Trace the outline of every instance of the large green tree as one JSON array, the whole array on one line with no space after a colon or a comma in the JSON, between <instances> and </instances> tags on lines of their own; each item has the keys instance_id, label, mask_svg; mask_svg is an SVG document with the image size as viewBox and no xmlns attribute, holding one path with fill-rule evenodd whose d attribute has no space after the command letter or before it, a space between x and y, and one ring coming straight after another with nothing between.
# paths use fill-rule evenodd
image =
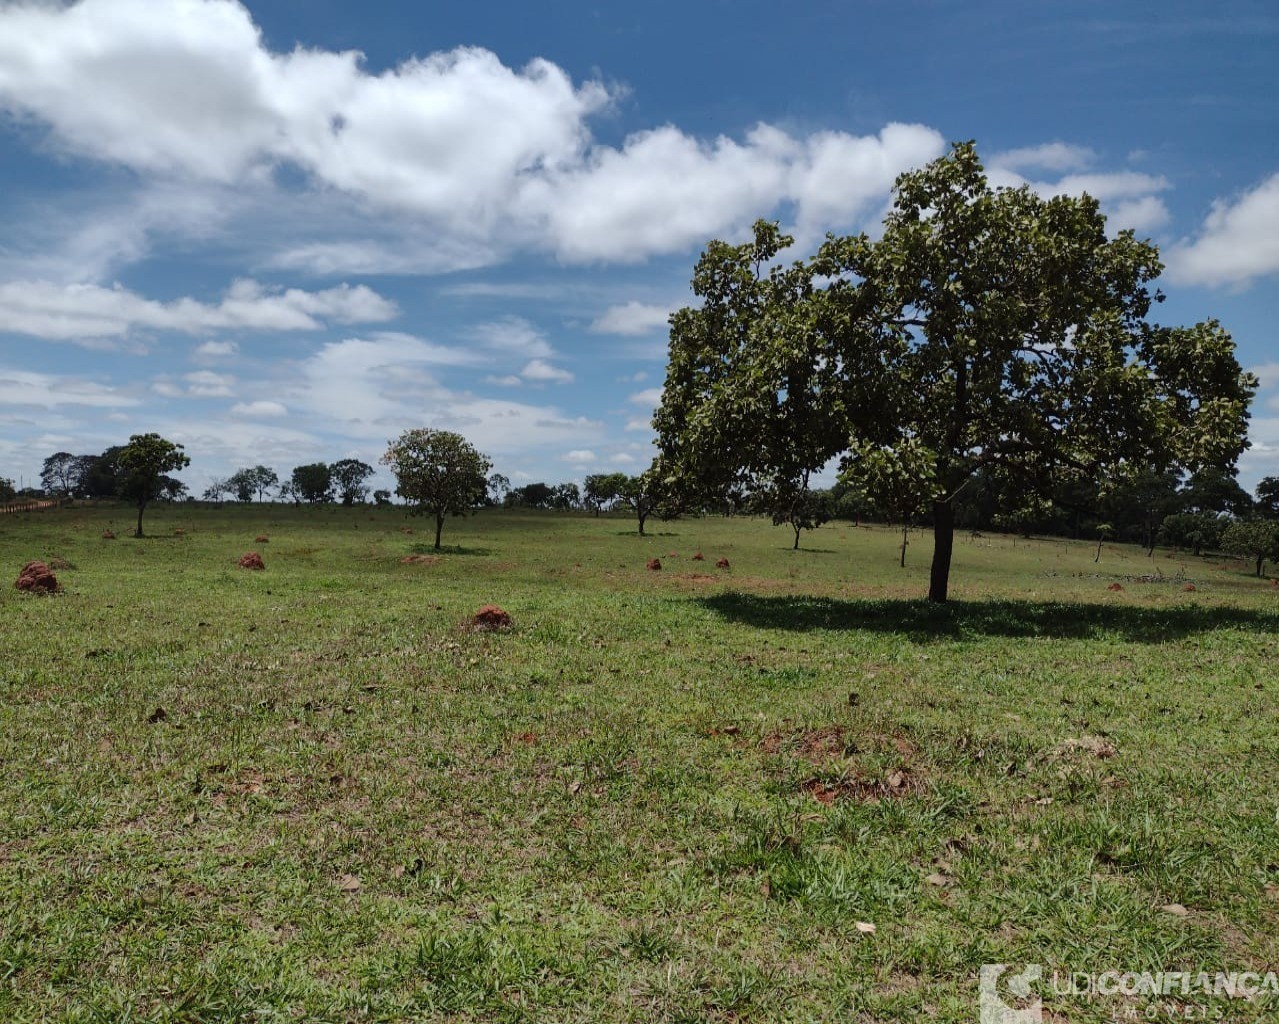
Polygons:
<instances>
[{"instance_id":1,"label":"large green tree","mask_svg":"<svg viewBox=\"0 0 1279 1024\"><path fill-rule=\"evenodd\" d=\"M777 283L763 294L745 276L739 249L712 242L693 276L701 308L682 310L672 317L670 366L656 424L663 454L673 466L727 466L720 474L753 469L749 447L759 432L767 461L781 463L787 435L802 464L853 446L877 446L890 454L910 442L932 453L934 551L928 597L943 602L948 594L957 498L984 471L1017 480L1023 501L1073 476L1117 480L1138 469L1231 467L1245 446L1248 408L1257 380L1240 369L1231 337L1214 321L1180 329L1156 326L1147 319L1160 266L1157 249L1124 230L1110 238L1096 200L1086 195L1043 198L1027 188L992 188L972 144L966 142L924 168L899 177L881 237L830 237L811 261L752 276ZM776 245L775 229L757 225L755 246L765 254ZM803 412L788 425L773 412L794 400Z\"/></svg>"},{"instance_id":2,"label":"large green tree","mask_svg":"<svg viewBox=\"0 0 1279 1024\"><path fill-rule=\"evenodd\" d=\"M119 481L120 493L135 502L138 512L135 537L143 538L143 514L148 503L161 496L167 483L166 474L186 467L191 463L181 444L169 441L155 432L131 436L128 443L119 450L116 461L121 471Z\"/></svg>"},{"instance_id":3,"label":"large green tree","mask_svg":"<svg viewBox=\"0 0 1279 1024\"><path fill-rule=\"evenodd\" d=\"M434 516L436 525L434 549L440 549L443 523L447 515L464 516L486 500L488 482L487 475L493 464L462 436L452 432L428 429L407 430L390 443L381 461L390 467L397 480L397 493L408 502L412 513Z\"/></svg>"}]
</instances>

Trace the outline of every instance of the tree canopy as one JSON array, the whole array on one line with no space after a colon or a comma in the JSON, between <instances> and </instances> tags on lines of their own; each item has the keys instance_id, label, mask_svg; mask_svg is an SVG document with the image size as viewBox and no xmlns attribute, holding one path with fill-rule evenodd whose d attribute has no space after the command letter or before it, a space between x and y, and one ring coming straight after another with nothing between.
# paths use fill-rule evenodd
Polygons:
<instances>
[{"instance_id":1,"label":"tree canopy","mask_svg":"<svg viewBox=\"0 0 1279 1024\"><path fill-rule=\"evenodd\" d=\"M881 238L830 236L811 259L764 269L791 242L772 223L757 223L754 241L738 247L712 241L695 268L692 288L702 303L672 316L669 366L661 405L654 419L668 480L685 490L763 478L795 479L852 450L880 449L889 459L909 444L929 453L935 542L929 598L947 599L957 501L982 473L1016 480L1019 497L1027 502L1072 478L1121 480L1140 470L1231 468L1246 444L1247 409L1258 382L1240 369L1231 337L1214 320L1188 327L1162 327L1147 320L1161 266L1156 248L1125 230L1110 238L1096 200L1088 195L1041 197L1028 188L992 188L971 143L961 143L946 156L899 178Z\"/></svg>"},{"instance_id":2,"label":"tree canopy","mask_svg":"<svg viewBox=\"0 0 1279 1024\"><path fill-rule=\"evenodd\" d=\"M435 549L440 549L443 523L447 515L464 516L486 500L491 462L460 435L452 432L421 428L406 431L390 443L381 461L390 467L397 480L397 493L408 502L412 513L434 516L436 522Z\"/></svg>"}]
</instances>

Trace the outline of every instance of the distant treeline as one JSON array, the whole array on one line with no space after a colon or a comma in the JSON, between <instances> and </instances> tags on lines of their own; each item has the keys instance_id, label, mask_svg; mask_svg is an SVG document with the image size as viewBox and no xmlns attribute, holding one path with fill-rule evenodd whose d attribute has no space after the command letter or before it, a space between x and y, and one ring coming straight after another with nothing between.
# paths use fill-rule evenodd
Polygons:
<instances>
[{"instance_id":1,"label":"distant treeline","mask_svg":"<svg viewBox=\"0 0 1279 1024\"><path fill-rule=\"evenodd\" d=\"M1235 523L1279 524L1279 477L1265 477L1251 496L1229 472L1209 469L1187 476L1173 472L1145 472L1108 486L1078 480L1058 488L1049 499L1028 505L1019 493L1009 493L1001 478L980 473L954 498L956 527L971 531L1000 531L1137 543L1152 551L1158 543L1199 553L1239 547L1225 544L1228 529ZM701 506L682 501L655 484L652 474L592 474L582 484L534 482L514 487L508 477L495 473L488 478L486 491L476 494L476 506L591 512L627 511L643 522L651 516L664 519L703 514L760 514L793 528L797 545L800 533L831 520L894 523L903 526L932 526L927 512L904 521L900 509L877 504L865 489L844 480L831 488L776 489L729 493ZM278 500L299 504L391 504L391 492L367 487L375 469L358 458L298 465L285 476L264 465L243 468L207 487L200 497L213 502ZM124 446L114 446L95 456L58 452L44 460L40 487L16 491L11 481L0 477L0 501L47 497L90 499L123 496L129 477L118 461ZM184 482L162 474L155 481L151 497L158 500L194 500Z\"/></svg>"}]
</instances>

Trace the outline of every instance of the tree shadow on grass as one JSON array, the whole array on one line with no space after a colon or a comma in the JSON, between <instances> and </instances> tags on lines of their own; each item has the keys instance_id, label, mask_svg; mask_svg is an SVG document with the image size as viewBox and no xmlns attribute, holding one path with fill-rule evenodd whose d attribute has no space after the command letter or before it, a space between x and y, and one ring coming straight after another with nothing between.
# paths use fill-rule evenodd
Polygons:
<instances>
[{"instance_id":1,"label":"tree shadow on grass","mask_svg":"<svg viewBox=\"0 0 1279 1024\"><path fill-rule=\"evenodd\" d=\"M1086 639L1107 636L1134 642L1159 643L1223 629L1260 633L1279 633L1279 612L1190 605L1174 608L1154 608L1082 603L999 600L953 601L943 604L904 599L850 600L813 596L766 596L730 591L697 599L697 603L725 619L759 628L802 632L820 630L854 630L898 634L915 642L924 642L985 637Z\"/></svg>"},{"instance_id":2,"label":"tree shadow on grass","mask_svg":"<svg viewBox=\"0 0 1279 1024\"><path fill-rule=\"evenodd\" d=\"M453 545L443 544L438 550L430 543L413 544L409 549L412 554L434 555L441 556L447 555L466 556L488 556L493 554L493 549L482 547L468 547L460 545Z\"/></svg>"}]
</instances>

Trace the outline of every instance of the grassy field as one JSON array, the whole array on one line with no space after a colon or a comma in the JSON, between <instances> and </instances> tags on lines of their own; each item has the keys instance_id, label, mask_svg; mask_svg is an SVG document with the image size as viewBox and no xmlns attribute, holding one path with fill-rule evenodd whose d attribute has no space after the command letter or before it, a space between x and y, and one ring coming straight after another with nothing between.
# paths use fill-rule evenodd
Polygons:
<instances>
[{"instance_id":1,"label":"grassy field","mask_svg":"<svg viewBox=\"0 0 1279 1024\"><path fill-rule=\"evenodd\" d=\"M960 539L949 607L923 604L931 539L919 534L899 570L893 531L830 524L790 552L788 532L751 519L660 523L643 539L629 520L494 512L447 524L441 558L430 560L430 526L393 512L267 508L152 510L149 538L130 540L127 508L69 509L0 519L0 560L13 578L28 559L67 559L58 596L0 595L0 1019L7 1021L976 1021L980 965L1038 963L1051 971L1279 970L1279 673L1275 673L1279 592L1237 565L1108 546L1004 537ZM1045 1021L1105 1021L1152 1000L1047 995ZM1232 1020L1275 1020L1279 1002L1164 998L1159 1007ZM509 633L470 632L467 617L493 601L515 618ZM263 553L264 573L236 568L248 550Z\"/></svg>"}]
</instances>

